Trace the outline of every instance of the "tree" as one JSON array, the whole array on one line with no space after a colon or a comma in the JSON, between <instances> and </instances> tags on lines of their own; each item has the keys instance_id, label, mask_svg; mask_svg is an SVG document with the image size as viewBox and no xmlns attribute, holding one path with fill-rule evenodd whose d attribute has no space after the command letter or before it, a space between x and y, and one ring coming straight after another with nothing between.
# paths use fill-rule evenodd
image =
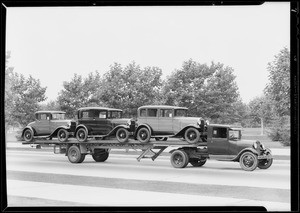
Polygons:
<instances>
[{"instance_id":1,"label":"tree","mask_svg":"<svg viewBox=\"0 0 300 213\"><path fill-rule=\"evenodd\" d=\"M8 126L12 126L16 125L16 123L13 119L12 117L13 105L13 95L11 89L12 77L13 69L15 68L11 67L8 67L8 64L11 52L7 50L6 54L5 73L5 113L5 122L6 128L7 130Z\"/></svg>"},{"instance_id":2,"label":"tree","mask_svg":"<svg viewBox=\"0 0 300 213\"><path fill-rule=\"evenodd\" d=\"M220 63L214 63L212 62L210 66L198 63L191 59L185 62L184 61L182 68L174 72L167 78L167 82L163 89L165 96L165 104L183 106L190 109L190 115L195 116L199 116L212 119L212 121L226 123L232 123L240 120L239 116L235 117L237 108L241 104L237 104L239 97L238 88L235 81L235 77L233 74L233 69L229 67L224 67L224 65Z\"/></svg>"},{"instance_id":3,"label":"tree","mask_svg":"<svg viewBox=\"0 0 300 213\"><path fill-rule=\"evenodd\" d=\"M102 87L98 90L97 94L97 98L107 104L107 106L116 108L123 109L124 116L134 117L136 116L137 108L142 105L158 103L160 95L160 89L162 85L161 77L162 73L161 69L157 67L148 67L142 68L134 62L133 62L123 68L119 63L115 63L111 66L109 71L105 73L102 82Z\"/></svg>"},{"instance_id":4,"label":"tree","mask_svg":"<svg viewBox=\"0 0 300 213\"><path fill-rule=\"evenodd\" d=\"M269 63L267 69L269 73L269 83L265 89L265 94L271 98L274 101L276 113L280 116L290 115L290 53L287 48L283 48L275 57L274 61Z\"/></svg>"},{"instance_id":5,"label":"tree","mask_svg":"<svg viewBox=\"0 0 300 213\"><path fill-rule=\"evenodd\" d=\"M34 79L31 75L27 78L24 77L24 75L12 72L11 77L11 92L14 97L10 100L13 107L8 112L12 121L12 122L16 122L23 126L27 125L30 121L34 120L34 113L40 109L39 103L46 100L45 93L47 87L42 87L38 79Z\"/></svg>"},{"instance_id":6,"label":"tree","mask_svg":"<svg viewBox=\"0 0 300 213\"><path fill-rule=\"evenodd\" d=\"M59 105L57 101L54 101L53 100L49 101L49 102L45 104L45 103L40 104L40 109L43 110L52 110L57 111L55 110L59 111L61 110Z\"/></svg>"},{"instance_id":7,"label":"tree","mask_svg":"<svg viewBox=\"0 0 300 213\"><path fill-rule=\"evenodd\" d=\"M101 77L97 71L95 73L91 73L84 79L81 75L74 74L73 78L69 82L64 80L63 84L63 88L60 92L58 98L58 102L61 110L66 112L66 117L73 118L75 117L76 111L78 108L88 106L94 106L103 105L101 101L94 98L97 90L101 87Z\"/></svg>"}]
</instances>

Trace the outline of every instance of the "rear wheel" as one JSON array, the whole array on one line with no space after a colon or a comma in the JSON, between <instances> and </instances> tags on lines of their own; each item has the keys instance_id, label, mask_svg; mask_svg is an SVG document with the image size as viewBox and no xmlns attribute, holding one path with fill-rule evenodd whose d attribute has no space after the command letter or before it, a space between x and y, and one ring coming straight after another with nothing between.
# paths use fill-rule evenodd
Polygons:
<instances>
[{"instance_id":1,"label":"rear wheel","mask_svg":"<svg viewBox=\"0 0 300 213\"><path fill-rule=\"evenodd\" d=\"M185 138L188 143L192 144L198 142L200 138L200 134L198 130L196 128L190 127L192 128L188 128L185 132L184 138Z\"/></svg>"},{"instance_id":2,"label":"rear wheel","mask_svg":"<svg viewBox=\"0 0 300 213\"><path fill-rule=\"evenodd\" d=\"M195 167L200 167L204 165L206 163L207 159L190 159L190 164Z\"/></svg>"},{"instance_id":3,"label":"rear wheel","mask_svg":"<svg viewBox=\"0 0 300 213\"><path fill-rule=\"evenodd\" d=\"M68 149L68 158L71 163L80 163L84 160L85 156L86 155L81 154L79 147L78 147L74 145L72 146Z\"/></svg>"},{"instance_id":4,"label":"rear wheel","mask_svg":"<svg viewBox=\"0 0 300 213\"><path fill-rule=\"evenodd\" d=\"M239 162L240 160L240 165L243 170L248 171L252 171L256 169L258 165L258 160L256 155L251 152L244 152L241 156Z\"/></svg>"},{"instance_id":5,"label":"rear wheel","mask_svg":"<svg viewBox=\"0 0 300 213\"><path fill-rule=\"evenodd\" d=\"M33 141L33 134L32 130L28 129L26 129L24 133L24 139L26 142L30 142Z\"/></svg>"},{"instance_id":6,"label":"rear wheel","mask_svg":"<svg viewBox=\"0 0 300 213\"><path fill-rule=\"evenodd\" d=\"M170 159L172 166L176 168L185 168L187 165L189 161L189 158L186 152L182 150L177 150L173 152Z\"/></svg>"},{"instance_id":7,"label":"rear wheel","mask_svg":"<svg viewBox=\"0 0 300 213\"><path fill-rule=\"evenodd\" d=\"M142 143L147 143L149 142L151 137L150 132L148 129L149 128L143 127L139 129L137 135L137 139Z\"/></svg>"},{"instance_id":8,"label":"rear wheel","mask_svg":"<svg viewBox=\"0 0 300 213\"><path fill-rule=\"evenodd\" d=\"M129 131L127 129L123 128L119 128L116 133L116 137L117 139L120 143L124 143L128 141L129 137Z\"/></svg>"},{"instance_id":9,"label":"rear wheel","mask_svg":"<svg viewBox=\"0 0 300 213\"><path fill-rule=\"evenodd\" d=\"M60 129L57 134L57 137L60 142L66 142L68 139L69 135L68 131L64 129Z\"/></svg>"},{"instance_id":10,"label":"rear wheel","mask_svg":"<svg viewBox=\"0 0 300 213\"><path fill-rule=\"evenodd\" d=\"M79 128L81 129L78 129L76 133L76 137L79 142L86 142L87 140L88 135L87 131L83 128Z\"/></svg>"},{"instance_id":11,"label":"rear wheel","mask_svg":"<svg viewBox=\"0 0 300 213\"><path fill-rule=\"evenodd\" d=\"M92 155L92 158L97 162L103 162L107 160L109 155L109 152L105 149L96 149Z\"/></svg>"}]
</instances>

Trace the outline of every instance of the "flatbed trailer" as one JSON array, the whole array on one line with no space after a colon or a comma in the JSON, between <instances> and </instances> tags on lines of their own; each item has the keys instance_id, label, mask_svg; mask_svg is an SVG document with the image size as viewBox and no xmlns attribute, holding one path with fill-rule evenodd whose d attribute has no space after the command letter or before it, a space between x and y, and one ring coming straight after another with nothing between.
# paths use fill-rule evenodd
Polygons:
<instances>
[{"instance_id":1,"label":"flatbed trailer","mask_svg":"<svg viewBox=\"0 0 300 213\"><path fill-rule=\"evenodd\" d=\"M184 140L176 139L170 139L167 141L151 141L147 143L142 143L137 140L130 139L127 143L121 143L116 140L104 140L90 139L86 142L80 142L74 138L70 138L67 142L61 142L55 139L50 140L44 139L35 140L30 142L22 142L23 145L35 145L38 147L36 148L53 146L54 152L56 154L65 154L71 163L82 163L84 160L86 155L91 155L96 162L105 162L109 156L110 149L127 149L140 150L143 152L137 157L137 161L139 161L143 158L150 158L154 161L167 147L174 147L174 149L170 151L171 155L170 160L174 168L185 168L189 162L194 166L202 166L208 157L207 146L207 142L199 142L194 144L190 144Z\"/></svg>"}]
</instances>

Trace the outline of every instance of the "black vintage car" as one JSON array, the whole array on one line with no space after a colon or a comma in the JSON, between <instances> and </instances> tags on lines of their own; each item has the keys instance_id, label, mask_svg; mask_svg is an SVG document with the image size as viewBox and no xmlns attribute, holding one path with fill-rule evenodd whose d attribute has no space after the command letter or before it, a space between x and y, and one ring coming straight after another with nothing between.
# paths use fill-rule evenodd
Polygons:
<instances>
[{"instance_id":1,"label":"black vintage car","mask_svg":"<svg viewBox=\"0 0 300 213\"><path fill-rule=\"evenodd\" d=\"M135 122L130 119L126 118L122 118L122 110L118 109L102 107L84 107L77 110L77 124L75 132L75 136L79 142L85 142L90 137L96 138L105 139L109 137L116 137L119 142L123 143L127 142L129 138L133 133L135 126Z\"/></svg>"}]
</instances>

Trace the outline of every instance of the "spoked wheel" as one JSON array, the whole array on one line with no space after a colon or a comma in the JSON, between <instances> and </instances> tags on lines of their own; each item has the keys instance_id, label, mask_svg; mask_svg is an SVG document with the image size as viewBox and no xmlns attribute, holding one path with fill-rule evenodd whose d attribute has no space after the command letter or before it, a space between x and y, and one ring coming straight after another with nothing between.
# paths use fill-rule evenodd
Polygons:
<instances>
[{"instance_id":1,"label":"spoked wheel","mask_svg":"<svg viewBox=\"0 0 300 213\"><path fill-rule=\"evenodd\" d=\"M204 165L206 163L207 159L198 159L194 158L196 159L190 159L190 164L195 167L200 167Z\"/></svg>"},{"instance_id":2,"label":"spoked wheel","mask_svg":"<svg viewBox=\"0 0 300 213\"><path fill-rule=\"evenodd\" d=\"M117 139L120 143L124 143L128 141L129 137L129 131L127 129L123 128L119 128L116 133L116 137Z\"/></svg>"},{"instance_id":3,"label":"spoked wheel","mask_svg":"<svg viewBox=\"0 0 300 213\"><path fill-rule=\"evenodd\" d=\"M239 161L240 161L240 165L243 170L248 171L252 171L256 169L258 165L258 160L256 155L251 152L246 152L242 154Z\"/></svg>"},{"instance_id":4,"label":"spoked wheel","mask_svg":"<svg viewBox=\"0 0 300 213\"><path fill-rule=\"evenodd\" d=\"M187 165L189 161L189 158L186 152L182 150L177 150L173 152L170 159L172 166L176 168L185 168Z\"/></svg>"},{"instance_id":5,"label":"spoked wheel","mask_svg":"<svg viewBox=\"0 0 300 213\"><path fill-rule=\"evenodd\" d=\"M107 160L109 155L109 152L105 149L95 149L93 155L92 153L92 158L97 162L103 162Z\"/></svg>"},{"instance_id":6,"label":"spoked wheel","mask_svg":"<svg viewBox=\"0 0 300 213\"><path fill-rule=\"evenodd\" d=\"M68 140L69 136L69 135L68 131L64 129L60 129L57 134L57 137L60 142L66 142Z\"/></svg>"},{"instance_id":7,"label":"spoked wheel","mask_svg":"<svg viewBox=\"0 0 300 213\"><path fill-rule=\"evenodd\" d=\"M85 157L85 155L83 154L81 154L79 147L78 147L74 145L72 146L68 149L68 158L71 163L82 163Z\"/></svg>"},{"instance_id":8,"label":"spoked wheel","mask_svg":"<svg viewBox=\"0 0 300 213\"><path fill-rule=\"evenodd\" d=\"M28 129L26 129L24 133L24 137L23 135L25 141L28 142L34 141L33 140L33 134L32 130Z\"/></svg>"},{"instance_id":9,"label":"spoked wheel","mask_svg":"<svg viewBox=\"0 0 300 213\"><path fill-rule=\"evenodd\" d=\"M142 128L138 130L137 137L138 140L142 143L148 143L150 140L151 134L150 136L150 131L147 129L149 128L143 127Z\"/></svg>"},{"instance_id":10,"label":"spoked wheel","mask_svg":"<svg viewBox=\"0 0 300 213\"><path fill-rule=\"evenodd\" d=\"M198 142L200 138L200 134L198 130L196 128L190 127L192 128L188 128L185 132L185 133L184 137L187 142L191 144Z\"/></svg>"},{"instance_id":11,"label":"spoked wheel","mask_svg":"<svg viewBox=\"0 0 300 213\"><path fill-rule=\"evenodd\" d=\"M273 162L273 158L269 158L271 159L265 159L259 160L258 165L259 168L262 169L267 169L271 166Z\"/></svg>"},{"instance_id":12,"label":"spoked wheel","mask_svg":"<svg viewBox=\"0 0 300 213\"><path fill-rule=\"evenodd\" d=\"M76 133L76 137L79 142L86 142L87 140L88 135L87 131L83 128L79 128L81 129L78 129Z\"/></svg>"}]
</instances>

